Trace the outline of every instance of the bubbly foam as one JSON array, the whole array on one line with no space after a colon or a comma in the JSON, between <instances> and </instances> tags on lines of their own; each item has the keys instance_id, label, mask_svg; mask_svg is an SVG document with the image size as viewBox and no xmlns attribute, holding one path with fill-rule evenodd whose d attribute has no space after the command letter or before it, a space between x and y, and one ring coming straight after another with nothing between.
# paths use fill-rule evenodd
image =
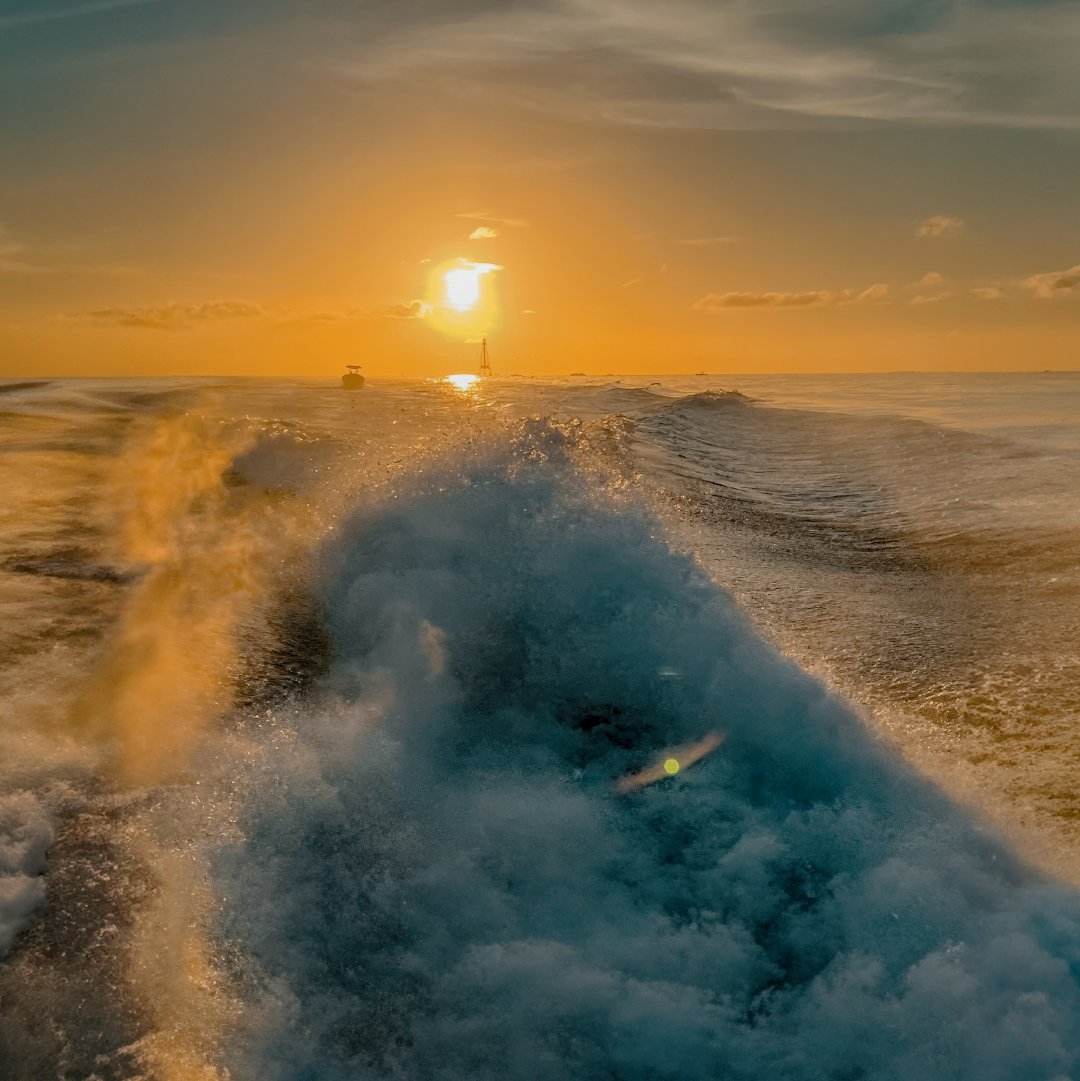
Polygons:
<instances>
[{"instance_id":1,"label":"bubbly foam","mask_svg":"<svg viewBox=\"0 0 1080 1081\"><path fill-rule=\"evenodd\" d=\"M499 457L425 479L412 493L351 518L325 553L323 596L337 656L321 707L279 715L255 797L240 819L245 840L218 853L213 877L224 901L219 930L248 957L247 985L259 988L231 1064L239 1074L266 1077L608 1078L1006 1078L1070 1076L1080 1051L1080 902L1017 865L1000 843L874 741L846 706L762 642L723 592L663 543L650 519L602 504L571 467L557 430L537 428ZM726 743L688 769L629 794L613 793L612 782L719 727Z\"/></svg>"}]
</instances>

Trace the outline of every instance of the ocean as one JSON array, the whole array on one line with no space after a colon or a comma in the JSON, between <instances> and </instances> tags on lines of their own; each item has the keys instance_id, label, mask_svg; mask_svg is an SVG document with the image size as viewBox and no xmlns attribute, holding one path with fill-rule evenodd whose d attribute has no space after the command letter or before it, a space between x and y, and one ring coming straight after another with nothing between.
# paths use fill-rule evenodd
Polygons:
<instances>
[{"instance_id":1,"label":"ocean","mask_svg":"<svg viewBox=\"0 0 1080 1081\"><path fill-rule=\"evenodd\" d=\"M0 1076L10 1079L341 1081L345 1079L859 1081L1064 1081L1080 1071L1080 373L926 374L372 381L358 394L325 380L47 380L0 383Z\"/></svg>"}]
</instances>

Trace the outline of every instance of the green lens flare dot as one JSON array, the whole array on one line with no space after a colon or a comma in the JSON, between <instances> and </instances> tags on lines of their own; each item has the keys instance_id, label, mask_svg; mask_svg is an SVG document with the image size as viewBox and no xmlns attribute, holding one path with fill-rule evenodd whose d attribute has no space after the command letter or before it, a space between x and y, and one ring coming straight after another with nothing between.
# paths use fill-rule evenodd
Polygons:
<instances>
[{"instance_id":1,"label":"green lens flare dot","mask_svg":"<svg viewBox=\"0 0 1080 1081\"><path fill-rule=\"evenodd\" d=\"M680 770L680 765L677 759L673 758L669 758L664 763L664 770L669 775L674 775Z\"/></svg>"}]
</instances>

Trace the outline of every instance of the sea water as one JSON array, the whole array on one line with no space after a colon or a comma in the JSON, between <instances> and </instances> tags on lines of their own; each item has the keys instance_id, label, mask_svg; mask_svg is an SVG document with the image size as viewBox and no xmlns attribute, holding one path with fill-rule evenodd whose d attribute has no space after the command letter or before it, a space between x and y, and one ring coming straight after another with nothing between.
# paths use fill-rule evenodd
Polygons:
<instances>
[{"instance_id":1,"label":"sea water","mask_svg":"<svg viewBox=\"0 0 1080 1081\"><path fill-rule=\"evenodd\" d=\"M0 1072L6 1078L501 1078L1065 1079L1080 1070L1080 841L1076 834L1080 696L1080 375L735 376L685 378L372 382L357 395L320 381L62 380L0 385Z\"/></svg>"}]
</instances>

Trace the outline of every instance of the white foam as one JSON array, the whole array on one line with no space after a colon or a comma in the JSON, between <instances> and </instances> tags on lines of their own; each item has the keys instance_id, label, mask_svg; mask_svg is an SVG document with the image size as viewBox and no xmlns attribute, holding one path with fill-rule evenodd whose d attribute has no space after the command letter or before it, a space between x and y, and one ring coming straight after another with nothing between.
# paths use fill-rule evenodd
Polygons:
<instances>
[{"instance_id":1,"label":"white foam","mask_svg":"<svg viewBox=\"0 0 1080 1081\"><path fill-rule=\"evenodd\" d=\"M758 639L726 596L656 538L655 524L632 513L600 509L570 468L555 432L538 428L502 459L468 463L387 506L355 516L327 555L325 598L339 656L330 703L278 719L290 740L277 739L242 825L247 840L220 853L215 870L225 936L248 957L255 996L232 1065L242 1077L364 1077L713 1079L858 1077L886 1081L1071 1077L1080 1053L1080 901L1026 870L989 834L874 742L846 707ZM636 792L614 797L611 782L715 727L728 741L689 770Z\"/></svg>"},{"instance_id":2,"label":"white foam","mask_svg":"<svg viewBox=\"0 0 1080 1081\"><path fill-rule=\"evenodd\" d=\"M53 832L48 816L38 801L27 791L0 797L0 958L6 953L12 942L44 900L45 894L44 874L47 851L52 842Z\"/></svg>"}]
</instances>

